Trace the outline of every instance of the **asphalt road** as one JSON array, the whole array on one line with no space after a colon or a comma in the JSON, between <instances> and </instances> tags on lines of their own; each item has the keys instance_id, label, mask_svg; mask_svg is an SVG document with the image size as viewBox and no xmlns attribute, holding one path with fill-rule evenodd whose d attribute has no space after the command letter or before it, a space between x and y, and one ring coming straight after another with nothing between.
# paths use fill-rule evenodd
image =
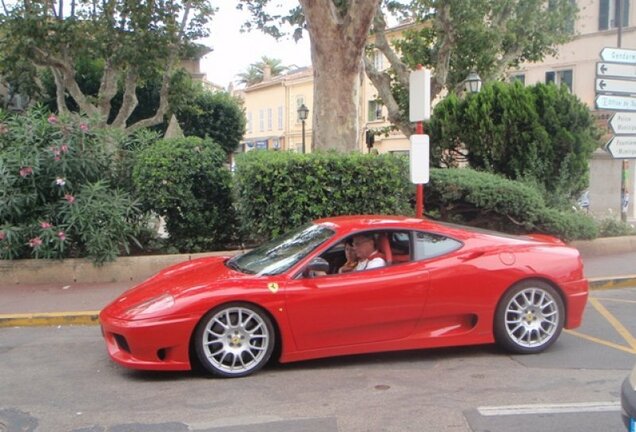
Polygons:
<instances>
[{"instance_id":1,"label":"asphalt road","mask_svg":"<svg viewBox=\"0 0 636 432\"><path fill-rule=\"evenodd\" d=\"M510 356L493 346L484 346L356 356L271 366L251 377L229 380L213 379L194 373L158 373L130 371L113 364L108 358L98 327L0 328L0 431L40 432L55 431L91 432L262 431L418 431L497 432L541 430L590 432L623 430L619 412L620 384L636 361L636 316L633 312L636 301L636 288L593 292L582 327L574 332L565 332L549 351L535 356Z\"/></svg>"}]
</instances>

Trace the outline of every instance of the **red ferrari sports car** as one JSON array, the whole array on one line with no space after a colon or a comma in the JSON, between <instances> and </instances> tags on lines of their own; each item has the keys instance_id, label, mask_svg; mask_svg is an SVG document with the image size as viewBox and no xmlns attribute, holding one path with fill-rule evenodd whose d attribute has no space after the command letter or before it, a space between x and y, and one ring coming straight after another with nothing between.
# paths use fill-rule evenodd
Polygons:
<instances>
[{"instance_id":1,"label":"red ferrari sports car","mask_svg":"<svg viewBox=\"0 0 636 432\"><path fill-rule=\"evenodd\" d=\"M212 374L224 377L241 377L259 370L278 351L282 363L323 357L375 352L490 343L495 342L515 353L538 353L553 344L563 329L579 327L589 291L578 252L554 237L542 235L514 236L414 218L385 216L347 216L320 219L239 256L200 258L169 267L119 297L100 312L100 319L109 354L115 362L131 368L159 370L189 370L195 361ZM361 234L374 241L376 267L339 273L346 260L345 246Z\"/></svg>"}]
</instances>

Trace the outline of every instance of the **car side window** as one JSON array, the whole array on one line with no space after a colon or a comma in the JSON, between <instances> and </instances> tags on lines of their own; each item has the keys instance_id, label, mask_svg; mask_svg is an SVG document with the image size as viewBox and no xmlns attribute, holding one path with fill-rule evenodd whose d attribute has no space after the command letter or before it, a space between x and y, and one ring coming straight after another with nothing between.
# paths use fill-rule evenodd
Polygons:
<instances>
[{"instance_id":1,"label":"car side window","mask_svg":"<svg viewBox=\"0 0 636 432\"><path fill-rule=\"evenodd\" d=\"M414 232L413 241L414 245L413 250L413 258L415 261L433 258L452 252L458 249L462 246L462 243L451 238L436 234L416 231Z\"/></svg>"}]
</instances>

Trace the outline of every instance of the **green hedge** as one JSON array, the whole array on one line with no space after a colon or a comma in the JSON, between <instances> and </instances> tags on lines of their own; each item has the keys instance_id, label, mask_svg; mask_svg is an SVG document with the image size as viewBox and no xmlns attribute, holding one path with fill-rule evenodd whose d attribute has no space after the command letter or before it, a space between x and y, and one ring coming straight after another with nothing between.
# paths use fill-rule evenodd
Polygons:
<instances>
[{"instance_id":1,"label":"green hedge","mask_svg":"<svg viewBox=\"0 0 636 432\"><path fill-rule=\"evenodd\" d=\"M551 234L565 240L594 238L598 232L597 225L592 218L582 213L568 210L563 211L547 207L543 195L533 186L517 181L510 180L497 175L468 169L431 169L431 183L426 188L427 210L436 213L441 219L516 234L535 232Z\"/></svg>"},{"instance_id":2,"label":"green hedge","mask_svg":"<svg viewBox=\"0 0 636 432\"><path fill-rule=\"evenodd\" d=\"M414 190L408 181L408 161L404 158L388 155L374 155L326 153L318 153L307 155L285 152L262 152L254 151L238 156L235 175L236 206L246 240L258 240L276 235L310 220L327 216L350 214L411 214L412 210L409 202Z\"/></svg>"},{"instance_id":3,"label":"green hedge","mask_svg":"<svg viewBox=\"0 0 636 432\"><path fill-rule=\"evenodd\" d=\"M197 137L161 140L143 150L137 155L133 172L133 180L139 196L145 208L165 217L167 230L169 234L169 243L182 252L197 252L221 248L231 241L234 233L234 215L231 199L231 182L230 173L225 165L226 159L225 151L217 144L210 139L203 140Z\"/></svg>"}]
</instances>

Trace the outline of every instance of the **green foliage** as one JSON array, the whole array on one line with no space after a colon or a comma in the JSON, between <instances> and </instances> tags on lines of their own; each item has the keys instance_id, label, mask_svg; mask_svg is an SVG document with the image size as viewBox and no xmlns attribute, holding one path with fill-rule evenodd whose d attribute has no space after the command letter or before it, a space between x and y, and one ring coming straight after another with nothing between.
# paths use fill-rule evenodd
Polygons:
<instances>
[{"instance_id":1,"label":"green foliage","mask_svg":"<svg viewBox=\"0 0 636 432\"><path fill-rule=\"evenodd\" d=\"M107 131L94 129L90 121L80 118L58 117L38 108L21 115L9 115L0 111L0 257L7 259L22 258L30 256L42 258L61 258L69 256L87 256L99 263L114 259L122 248L126 250L137 229L139 214L134 201L126 194L108 186L116 172L112 155L107 149L120 138Z\"/></svg>"},{"instance_id":2,"label":"green foliage","mask_svg":"<svg viewBox=\"0 0 636 432\"><path fill-rule=\"evenodd\" d=\"M225 165L226 155L222 148L210 139L201 139L197 137L161 140L148 147L137 156L133 172L133 180L140 198L146 210L151 210L165 218L171 244L183 252L199 252L218 248L231 239L233 232L234 217L231 200L230 174Z\"/></svg>"},{"instance_id":3,"label":"green foliage","mask_svg":"<svg viewBox=\"0 0 636 432\"><path fill-rule=\"evenodd\" d=\"M595 238L598 229L593 219L584 214L570 210L563 211L547 207L540 191L530 185L507 179L497 175L466 169L432 169L430 182L426 189L427 211L437 214L443 220L516 234L539 232L553 235L566 240Z\"/></svg>"},{"instance_id":4,"label":"green foliage","mask_svg":"<svg viewBox=\"0 0 636 432\"><path fill-rule=\"evenodd\" d=\"M287 71L289 68L283 65L281 59L271 58L266 56L262 56L260 61L250 64L247 70L237 75L239 79L238 83L248 86L262 82L264 78L264 71L266 67L269 67L271 77L275 77L280 75Z\"/></svg>"},{"instance_id":5,"label":"green foliage","mask_svg":"<svg viewBox=\"0 0 636 432\"><path fill-rule=\"evenodd\" d=\"M408 164L405 159L388 155L375 156L358 154L318 153L307 155L283 152L266 152L252 151L237 158L235 177L236 204L244 233L248 240L258 240L278 235L307 221L322 217L347 214L410 214L409 200L413 193L405 173L408 173Z\"/></svg>"},{"instance_id":6,"label":"green foliage","mask_svg":"<svg viewBox=\"0 0 636 432\"><path fill-rule=\"evenodd\" d=\"M624 222L614 217L609 216L598 221L599 229L599 237L612 237L621 236L636 235L636 228L631 224Z\"/></svg>"},{"instance_id":7,"label":"green foliage","mask_svg":"<svg viewBox=\"0 0 636 432\"><path fill-rule=\"evenodd\" d=\"M485 85L481 92L461 100L452 96L438 104L434 111L430 126L432 146L433 164L452 166L457 163L456 154L463 153L472 168L501 174L509 178L522 180L538 186L547 196L549 204L563 206L579 195L588 185L588 161L597 144L597 130L588 109L564 87L540 84L525 88L520 82L511 84L499 83Z\"/></svg>"},{"instance_id":8,"label":"green foliage","mask_svg":"<svg viewBox=\"0 0 636 432\"><path fill-rule=\"evenodd\" d=\"M225 92L217 92L202 91L187 104L183 105L176 110L176 115L185 136L196 136L202 138L208 137L220 145L229 154L236 150L245 132L246 122L242 102L238 99Z\"/></svg>"},{"instance_id":9,"label":"green foliage","mask_svg":"<svg viewBox=\"0 0 636 432\"><path fill-rule=\"evenodd\" d=\"M25 86L29 81L36 82L35 69L49 68L54 77L57 89L73 98L74 103L85 113L100 114L104 123L110 117L116 127L124 128L134 109L136 88L145 97L151 98L160 95L144 91L154 88L145 86L144 79L150 77L170 77L179 60L200 56L202 49L193 42L208 35L206 24L215 11L208 0L180 1L164 1L159 4L121 0L105 2L73 2L66 10L62 1L56 7L51 2L31 1L9 2L0 12L0 43L3 47L0 63L0 75L9 78L11 84L20 86L32 96L35 86ZM129 97L121 97L119 113L111 113L111 101L117 93L118 81L121 88L126 88ZM165 103L156 117L147 115L148 123L156 124L161 122ZM95 80L95 73L100 73L99 79ZM66 111L60 105L59 112Z\"/></svg>"}]
</instances>

